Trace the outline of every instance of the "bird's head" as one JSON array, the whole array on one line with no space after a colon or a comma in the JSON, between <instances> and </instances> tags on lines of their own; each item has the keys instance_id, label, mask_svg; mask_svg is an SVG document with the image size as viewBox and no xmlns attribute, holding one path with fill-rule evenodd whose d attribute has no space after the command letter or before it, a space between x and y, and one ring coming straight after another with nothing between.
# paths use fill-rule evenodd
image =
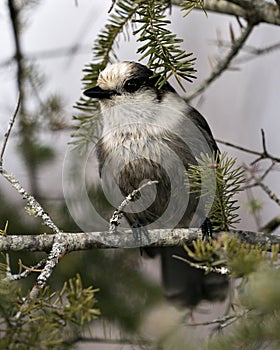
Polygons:
<instances>
[{"instance_id":1,"label":"bird's head","mask_svg":"<svg viewBox=\"0 0 280 350\"><path fill-rule=\"evenodd\" d=\"M110 65L100 72L96 86L92 88L87 89L84 93L86 96L99 99L102 105L108 107L123 104L131 103L160 101L161 99L167 91L174 92L174 89L167 83L160 89L157 88L156 83L157 78L153 78L153 72L144 65L134 62L125 61Z\"/></svg>"}]
</instances>

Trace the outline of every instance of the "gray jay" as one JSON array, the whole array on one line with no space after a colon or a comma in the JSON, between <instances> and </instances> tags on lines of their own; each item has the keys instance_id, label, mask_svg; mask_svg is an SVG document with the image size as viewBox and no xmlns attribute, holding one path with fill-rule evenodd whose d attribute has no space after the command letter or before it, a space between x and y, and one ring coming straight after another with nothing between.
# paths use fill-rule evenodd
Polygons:
<instances>
[{"instance_id":1,"label":"gray jay","mask_svg":"<svg viewBox=\"0 0 280 350\"><path fill-rule=\"evenodd\" d=\"M121 196L126 196L147 180L157 180L156 185L146 187L124 213L130 226L149 228L197 227L202 225L207 215L205 208L205 200L192 193L188 188L190 185L187 180L186 171L190 164L196 164L196 157L202 153L210 155L219 151L207 122L200 113L186 103L168 82L159 89L152 71L145 66L135 62L120 62L108 66L99 75L96 86L85 91L84 95L100 100L103 128L103 132L97 144L97 154L101 179L106 185L107 191L116 207L120 201ZM169 248L147 249L148 256L159 254L161 258L162 277L166 298L192 308L202 300L224 300L228 284L227 278L212 273L205 275L203 271L190 267L187 263L175 258L174 255L188 258L183 247L167 247Z\"/></svg>"}]
</instances>

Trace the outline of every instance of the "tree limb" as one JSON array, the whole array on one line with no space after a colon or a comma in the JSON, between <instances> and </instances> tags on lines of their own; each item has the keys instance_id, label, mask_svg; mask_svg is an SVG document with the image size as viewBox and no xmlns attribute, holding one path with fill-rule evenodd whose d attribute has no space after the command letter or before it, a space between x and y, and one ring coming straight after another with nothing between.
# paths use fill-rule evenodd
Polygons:
<instances>
[{"instance_id":1,"label":"tree limb","mask_svg":"<svg viewBox=\"0 0 280 350\"><path fill-rule=\"evenodd\" d=\"M261 128L262 138L263 151L261 152L249 149L245 147L234 144L233 143L217 139L216 138L216 142L220 143L227 146L231 147L244 152L258 156L258 158L257 159L253 161L253 164L262 159L269 159L274 162L280 163L280 158L272 155L268 152L266 147L264 130L262 129Z\"/></svg>"},{"instance_id":2,"label":"tree limb","mask_svg":"<svg viewBox=\"0 0 280 350\"><path fill-rule=\"evenodd\" d=\"M60 233L60 240L63 244L68 252L95 249L114 249L131 245L132 230L127 230L123 232L111 234L105 231L99 232ZM12 235L0 236L0 252L13 251L24 251L35 252L33 251L49 252L53 245L57 236L52 234L42 234L38 235ZM196 228L182 229L157 229L149 231L149 236L152 243L146 246L153 247L160 247L181 245L188 244L197 239L202 237L201 229ZM260 232L232 230L228 232L241 240L253 245L258 244L262 246L280 243L280 237L276 235L272 235ZM213 233L214 239L223 233Z\"/></svg>"},{"instance_id":3,"label":"tree limb","mask_svg":"<svg viewBox=\"0 0 280 350\"><path fill-rule=\"evenodd\" d=\"M261 229L264 233L270 233L276 230L280 225L280 215L277 216L269 221L268 223L264 225Z\"/></svg>"},{"instance_id":4,"label":"tree limb","mask_svg":"<svg viewBox=\"0 0 280 350\"><path fill-rule=\"evenodd\" d=\"M259 6L255 6L256 1L250 0L249 2L245 0L238 1L228 0L204 0L204 8L206 11L219 13L241 17L247 20L254 18L257 20L257 23L266 23L276 25L280 25L280 9L275 4L269 3L264 0L258 1ZM180 5L183 0L172 0L172 5ZM248 9L248 3L251 3L251 5Z\"/></svg>"},{"instance_id":5,"label":"tree limb","mask_svg":"<svg viewBox=\"0 0 280 350\"><path fill-rule=\"evenodd\" d=\"M249 22L247 26L243 31L239 38L233 43L230 51L227 56L215 66L209 77L204 80L199 86L186 97L186 101L189 101L201 93L215 80L227 69L230 63L233 59L239 52L245 43L247 39L252 31L255 25Z\"/></svg>"},{"instance_id":6,"label":"tree limb","mask_svg":"<svg viewBox=\"0 0 280 350\"><path fill-rule=\"evenodd\" d=\"M8 140L13 126L17 115L20 107L20 94L19 96L16 105L15 111L10 119L8 128L6 134L5 132L3 143L1 148L0 159L0 166L4 165L3 164L3 158Z\"/></svg>"}]
</instances>

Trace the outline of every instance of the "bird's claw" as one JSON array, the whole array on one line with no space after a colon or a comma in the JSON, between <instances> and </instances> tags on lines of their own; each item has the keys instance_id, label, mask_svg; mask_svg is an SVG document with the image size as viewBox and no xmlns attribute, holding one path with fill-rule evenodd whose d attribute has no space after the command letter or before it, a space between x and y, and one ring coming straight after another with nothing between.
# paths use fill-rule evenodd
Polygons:
<instances>
[{"instance_id":1,"label":"bird's claw","mask_svg":"<svg viewBox=\"0 0 280 350\"><path fill-rule=\"evenodd\" d=\"M212 238L213 238L213 231L212 224L209 218L207 217L204 221L202 225L201 224L202 238L204 240L208 240Z\"/></svg>"},{"instance_id":2,"label":"bird's claw","mask_svg":"<svg viewBox=\"0 0 280 350\"><path fill-rule=\"evenodd\" d=\"M141 247L141 246L145 245L150 242L148 231L146 227L142 224L140 222L136 221L131 226L135 242L135 243Z\"/></svg>"}]
</instances>

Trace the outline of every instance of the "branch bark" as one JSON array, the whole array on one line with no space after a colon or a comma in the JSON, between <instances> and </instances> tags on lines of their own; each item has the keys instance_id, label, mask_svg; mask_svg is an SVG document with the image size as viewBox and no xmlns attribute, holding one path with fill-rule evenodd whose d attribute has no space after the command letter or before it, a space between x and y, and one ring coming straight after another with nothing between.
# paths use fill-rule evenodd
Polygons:
<instances>
[{"instance_id":1,"label":"branch bark","mask_svg":"<svg viewBox=\"0 0 280 350\"><path fill-rule=\"evenodd\" d=\"M280 11L279 7L274 4L269 3L264 0L255 1L251 0L249 2L245 0L236 1L230 0L204 0L204 7L206 11L219 13L231 15L241 17L247 20L251 20L255 19L259 23L266 23L276 25L280 25ZM180 5L183 0L172 0L172 5Z\"/></svg>"},{"instance_id":2,"label":"branch bark","mask_svg":"<svg viewBox=\"0 0 280 350\"><path fill-rule=\"evenodd\" d=\"M132 230L127 230L121 233L117 232L112 234L106 231L100 232L60 233L60 242L62 242L67 252L95 249L112 249L131 246L131 242ZM58 235L50 234L42 234L40 235L6 235L0 236L0 252L10 251L49 252L52 248ZM154 247L160 247L181 245L188 244L197 239L202 237L201 229L195 228L189 228L191 229L155 230L148 231L152 243L145 246ZM266 233L246 231L231 230L229 233L250 244L258 244L262 246L276 244L280 244L280 237L276 235L271 235ZM215 239L223 232L213 233Z\"/></svg>"}]
</instances>

